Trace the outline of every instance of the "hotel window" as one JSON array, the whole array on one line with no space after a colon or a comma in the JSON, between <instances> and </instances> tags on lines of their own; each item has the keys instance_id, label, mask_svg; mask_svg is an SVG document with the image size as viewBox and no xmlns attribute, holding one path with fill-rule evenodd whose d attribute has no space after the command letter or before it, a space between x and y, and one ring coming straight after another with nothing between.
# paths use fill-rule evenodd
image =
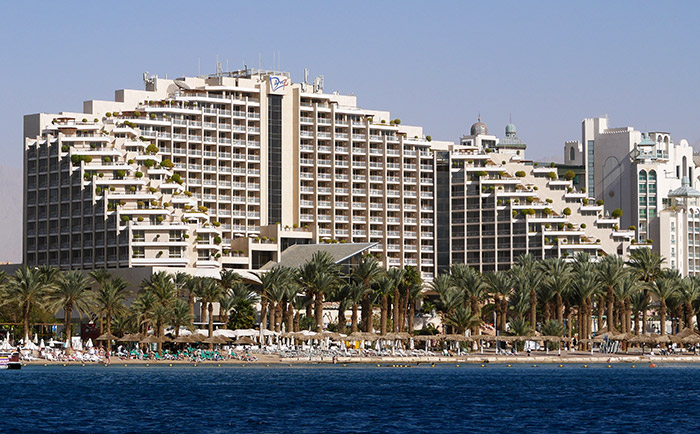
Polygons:
<instances>
[{"instance_id":1,"label":"hotel window","mask_svg":"<svg viewBox=\"0 0 700 434\"><path fill-rule=\"evenodd\" d=\"M642 218L646 218L647 216L647 210L645 209L640 209L639 212L639 217Z\"/></svg>"},{"instance_id":2,"label":"hotel window","mask_svg":"<svg viewBox=\"0 0 700 434\"><path fill-rule=\"evenodd\" d=\"M639 205L642 207L646 206L647 202L647 200L646 196L640 196L639 201Z\"/></svg>"},{"instance_id":3,"label":"hotel window","mask_svg":"<svg viewBox=\"0 0 700 434\"><path fill-rule=\"evenodd\" d=\"M647 190L646 185L647 184L639 184L639 193L645 194Z\"/></svg>"},{"instance_id":4,"label":"hotel window","mask_svg":"<svg viewBox=\"0 0 700 434\"><path fill-rule=\"evenodd\" d=\"M657 200L656 196L653 196L649 197L649 206L651 206L655 207L657 204Z\"/></svg>"},{"instance_id":5,"label":"hotel window","mask_svg":"<svg viewBox=\"0 0 700 434\"><path fill-rule=\"evenodd\" d=\"M649 210L648 214L649 218L655 218L656 216L656 209L652 209L654 208L650 209Z\"/></svg>"},{"instance_id":6,"label":"hotel window","mask_svg":"<svg viewBox=\"0 0 700 434\"><path fill-rule=\"evenodd\" d=\"M132 246L132 258L145 258L145 254L144 247L138 247L134 246L133 248Z\"/></svg>"},{"instance_id":7,"label":"hotel window","mask_svg":"<svg viewBox=\"0 0 700 434\"><path fill-rule=\"evenodd\" d=\"M656 180L656 172L655 170L651 170L649 173L649 178L648 178L650 182L655 182Z\"/></svg>"},{"instance_id":8,"label":"hotel window","mask_svg":"<svg viewBox=\"0 0 700 434\"><path fill-rule=\"evenodd\" d=\"M649 193L651 194L655 194L656 192L656 184L650 184L649 187Z\"/></svg>"},{"instance_id":9,"label":"hotel window","mask_svg":"<svg viewBox=\"0 0 700 434\"><path fill-rule=\"evenodd\" d=\"M647 177L646 173L647 172L643 170L639 172L639 181L642 182L646 182Z\"/></svg>"},{"instance_id":10,"label":"hotel window","mask_svg":"<svg viewBox=\"0 0 700 434\"><path fill-rule=\"evenodd\" d=\"M169 247L169 257L172 258L181 258L182 256L182 249L180 246L177 246L173 247Z\"/></svg>"}]
</instances>

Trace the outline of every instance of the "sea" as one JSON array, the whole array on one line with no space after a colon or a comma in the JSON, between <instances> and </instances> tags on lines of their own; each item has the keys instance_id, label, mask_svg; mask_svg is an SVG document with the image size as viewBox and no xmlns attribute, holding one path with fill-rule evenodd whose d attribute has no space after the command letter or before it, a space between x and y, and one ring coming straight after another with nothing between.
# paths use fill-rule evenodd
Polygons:
<instances>
[{"instance_id":1,"label":"sea","mask_svg":"<svg viewBox=\"0 0 700 434\"><path fill-rule=\"evenodd\" d=\"M29 365L18 371L0 371L0 433L422 433L560 433L564 432L607 433L651 433L696 432L700 429L700 365L660 365L653 369L646 365L615 364L586 365L579 364L557 365L452 364L422 365L247 365L243 366L191 365L53 366Z\"/></svg>"}]
</instances>

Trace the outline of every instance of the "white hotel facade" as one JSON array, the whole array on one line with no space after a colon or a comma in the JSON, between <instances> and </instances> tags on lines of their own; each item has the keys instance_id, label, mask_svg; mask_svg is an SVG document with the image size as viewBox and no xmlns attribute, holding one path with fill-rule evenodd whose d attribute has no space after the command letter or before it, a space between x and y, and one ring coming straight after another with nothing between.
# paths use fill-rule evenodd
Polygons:
<instances>
[{"instance_id":1,"label":"white hotel facade","mask_svg":"<svg viewBox=\"0 0 700 434\"><path fill-rule=\"evenodd\" d=\"M666 259L665 265L678 271L683 275L694 275L700 273L700 210L698 206L699 171L693 149L684 138L674 144L669 132L655 131L644 133L636 130L632 127L610 128L607 118L589 118L582 121L582 140L565 142L565 164L582 166L585 172L584 183L590 196L603 201L606 213L618 208L623 210L620 227L631 227L639 245L647 245Z\"/></svg>"},{"instance_id":2,"label":"white hotel facade","mask_svg":"<svg viewBox=\"0 0 700 434\"><path fill-rule=\"evenodd\" d=\"M204 77L188 77L172 80L145 76L145 90L116 90L115 101L85 101L82 113L36 114L24 116L25 175L23 263L83 269L148 267L183 270L195 274L214 274L223 267L244 271L258 269L269 261L277 261L285 248L298 243L372 243L370 250L388 267L415 266L426 280L456 261L484 270L508 269L519 254L571 257L580 250L596 256L616 253L628 255L635 232L620 229L619 221L607 215L568 180L559 179L551 168L537 167L524 159L525 145L517 137L513 124L508 126L503 140L491 135L480 120L459 143L431 141L420 127L403 125L387 112L359 108L355 96L324 93L319 79L312 84L292 83L288 73L272 71L243 70Z\"/></svg>"}]
</instances>

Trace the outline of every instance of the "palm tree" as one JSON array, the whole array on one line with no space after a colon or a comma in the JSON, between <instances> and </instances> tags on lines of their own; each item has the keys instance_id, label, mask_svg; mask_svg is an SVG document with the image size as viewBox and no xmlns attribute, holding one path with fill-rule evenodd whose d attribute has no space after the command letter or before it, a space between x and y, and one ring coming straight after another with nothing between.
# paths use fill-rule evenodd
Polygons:
<instances>
[{"instance_id":1,"label":"palm tree","mask_svg":"<svg viewBox=\"0 0 700 434\"><path fill-rule=\"evenodd\" d=\"M634 295L639 292L640 286L636 276L631 273L626 273L626 274L615 287L615 295L617 299L621 301L622 308L621 321L621 332L626 333L630 332L632 320L632 304L631 300Z\"/></svg>"},{"instance_id":2,"label":"palm tree","mask_svg":"<svg viewBox=\"0 0 700 434\"><path fill-rule=\"evenodd\" d=\"M104 268L92 270L87 275L94 280L97 285L97 291L100 292L104 286L107 281L112 277L110 272ZM100 324L100 330L102 333L104 329L103 324L103 312L98 312Z\"/></svg>"},{"instance_id":3,"label":"palm tree","mask_svg":"<svg viewBox=\"0 0 700 434\"><path fill-rule=\"evenodd\" d=\"M170 305L170 314L169 321L175 330L175 338L179 337L180 326L188 328L192 327L194 319L194 315L190 313L188 303L181 299L177 299Z\"/></svg>"},{"instance_id":4,"label":"palm tree","mask_svg":"<svg viewBox=\"0 0 700 434\"><path fill-rule=\"evenodd\" d=\"M354 333L358 331L358 307L364 297L365 289L361 282L351 279L349 282L343 285L344 289L344 293L347 301L351 306L352 311L351 316L351 333Z\"/></svg>"},{"instance_id":5,"label":"palm tree","mask_svg":"<svg viewBox=\"0 0 700 434\"><path fill-rule=\"evenodd\" d=\"M533 329L529 323L523 318L513 318L509 323L510 329L510 333L515 336L529 336L533 334Z\"/></svg>"},{"instance_id":6,"label":"palm tree","mask_svg":"<svg viewBox=\"0 0 700 434\"><path fill-rule=\"evenodd\" d=\"M481 323L481 319L475 314L471 310L470 306L460 306L453 310L446 318L446 324L453 327L457 334L464 334L467 329L471 329L478 328Z\"/></svg>"},{"instance_id":7,"label":"palm tree","mask_svg":"<svg viewBox=\"0 0 700 434\"><path fill-rule=\"evenodd\" d=\"M396 286L396 281L390 276L385 274L378 279L374 291L376 297L380 302L380 334L383 335L387 333L387 322L388 300L389 295L393 293Z\"/></svg>"},{"instance_id":8,"label":"palm tree","mask_svg":"<svg viewBox=\"0 0 700 434\"><path fill-rule=\"evenodd\" d=\"M400 311L400 317L398 322L399 326L398 331L402 333L405 329L407 322L409 323L408 328L412 333L413 327L413 315L415 312L415 296L421 292L423 282L420 271L416 267L410 266L405 266L403 278L399 286L402 293ZM410 319L407 321L407 317L409 314L410 310ZM413 292L417 289L417 293Z\"/></svg>"},{"instance_id":9,"label":"palm tree","mask_svg":"<svg viewBox=\"0 0 700 434\"><path fill-rule=\"evenodd\" d=\"M138 322L139 326L143 325L143 335L147 336L152 317L152 311L157 302L156 296L151 291L146 291L140 293L133 302L131 307L132 309L139 319Z\"/></svg>"},{"instance_id":10,"label":"palm tree","mask_svg":"<svg viewBox=\"0 0 700 434\"><path fill-rule=\"evenodd\" d=\"M536 319L537 301L537 290L543 276L539 269L537 262L532 255L522 255L517 259L518 264L513 269L514 286L521 291L529 293L530 303L530 322L533 328L536 328L537 323Z\"/></svg>"},{"instance_id":11,"label":"palm tree","mask_svg":"<svg viewBox=\"0 0 700 434\"><path fill-rule=\"evenodd\" d=\"M548 287L551 292L553 292L556 300L556 318L563 327L564 309L563 302L565 294L571 282L572 276L571 268L566 262L559 258L550 258L544 260L541 265L541 269L543 274L543 286Z\"/></svg>"},{"instance_id":12,"label":"palm tree","mask_svg":"<svg viewBox=\"0 0 700 434\"><path fill-rule=\"evenodd\" d=\"M370 332L372 329L372 307L370 297L372 285L382 274L382 270L377 260L371 256L367 255L362 257L357 266L354 270L352 275L354 279L361 283L365 290L362 300L361 307L361 320L364 332Z\"/></svg>"},{"instance_id":13,"label":"palm tree","mask_svg":"<svg viewBox=\"0 0 700 434\"><path fill-rule=\"evenodd\" d=\"M682 284L679 289L680 300L683 306L685 327L692 328L695 315L694 303L700 298L700 279L695 276L691 277L687 277L683 279Z\"/></svg>"},{"instance_id":14,"label":"palm tree","mask_svg":"<svg viewBox=\"0 0 700 434\"><path fill-rule=\"evenodd\" d=\"M219 300L219 309L222 320L226 328L228 325L229 315L231 311L235 305L236 301L235 297L230 289L225 290L222 296Z\"/></svg>"},{"instance_id":15,"label":"palm tree","mask_svg":"<svg viewBox=\"0 0 700 434\"><path fill-rule=\"evenodd\" d=\"M197 289L199 285L199 277L187 276L184 280L182 288L187 296L187 301L190 312L190 314L194 315L194 309L196 293Z\"/></svg>"},{"instance_id":16,"label":"palm tree","mask_svg":"<svg viewBox=\"0 0 700 434\"><path fill-rule=\"evenodd\" d=\"M153 307L152 314L152 319L156 322L156 327L155 331L158 338L163 338L165 322L168 320L170 313L170 305L176 298L176 288L171 275L164 271L160 271L143 280L141 286L144 291L152 293L157 301L156 306ZM163 344L159 341L157 350L160 353Z\"/></svg>"},{"instance_id":17,"label":"palm tree","mask_svg":"<svg viewBox=\"0 0 700 434\"><path fill-rule=\"evenodd\" d=\"M579 339L585 339L590 338L592 326L591 324L592 308L592 299L596 293L597 288L597 284L594 273L590 269L582 272L573 279L571 288L573 297L578 306L579 320L578 318L579 330Z\"/></svg>"},{"instance_id":18,"label":"palm tree","mask_svg":"<svg viewBox=\"0 0 700 434\"><path fill-rule=\"evenodd\" d=\"M212 278L202 278L200 281L200 285L198 288L197 294L202 300L203 305L207 305L208 319L208 333L209 337L213 337L213 304L219 301L223 293L223 288L219 285L218 281ZM213 350L213 344L209 344L209 348Z\"/></svg>"},{"instance_id":19,"label":"palm tree","mask_svg":"<svg viewBox=\"0 0 700 434\"><path fill-rule=\"evenodd\" d=\"M414 322L415 314L416 302L423 297L423 290L422 279L418 281L412 281L407 288L409 305L407 314L408 318L408 333L413 334L414 330Z\"/></svg>"},{"instance_id":20,"label":"palm tree","mask_svg":"<svg viewBox=\"0 0 700 434\"><path fill-rule=\"evenodd\" d=\"M479 272L472 268L463 264L455 264L450 267L450 274L453 280L454 286L464 293L465 303L469 304L471 313L479 320L473 324L471 328L471 333L475 335L479 333L479 329L481 317L481 303L486 297L487 293L487 289Z\"/></svg>"},{"instance_id":21,"label":"palm tree","mask_svg":"<svg viewBox=\"0 0 700 434\"><path fill-rule=\"evenodd\" d=\"M624 261L618 256L606 256L595 268L596 277L600 285L604 287L606 291L607 313L607 328L610 333L614 329L613 310L615 299L615 288L628 272L624 266Z\"/></svg>"},{"instance_id":22,"label":"palm tree","mask_svg":"<svg viewBox=\"0 0 700 434\"><path fill-rule=\"evenodd\" d=\"M405 270L401 268L392 268L386 271L387 276L391 278L395 282L393 294L391 294L393 309L388 311L387 315L391 313L392 318L392 330L398 333L401 300L401 295L400 286L405 274Z\"/></svg>"},{"instance_id":23,"label":"palm tree","mask_svg":"<svg viewBox=\"0 0 700 434\"><path fill-rule=\"evenodd\" d=\"M233 329L242 328L249 328L253 326L255 318L255 312L253 305L259 301L259 298L256 292L252 290L243 282L238 282L231 287L231 294L235 300L235 302L230 315L230 321Z\"/></svg>"},{"instance_id":24,"label":"palm tree","mask_svg":"<svg viewBox=\"0 0 700 434\"><path fill-rule=\"evenodd\" d=\"M34 307L41 305L44 301L46 293L46 289L45 281L40 271L35 268L25 267L21 267L7 281L2 296L4 303L18 305L22 313L26 343L29 338L30 332L30 315Z\"/></svg>"},{"instance_id":25,"label":"palm tree","mask_svg":"<svg viewBox=\"0 0 700 434\"><path fill-rule=\"evenodd\" d=\"M71 319L74 309L80 316L89 311L94 299L93 294L90 290L91 282L89 278L79 271L67 271L60 276L57 283L47 295L47 306L52 310L56 312L63 310L64 314L64 324L66 336L68 340L68 348L72 350L71 333Z\"/></svg>"},{"instance_id":26,"label":"palm tree","mask_svg":"<svg viewBox=\"0 0 700 434\"><path fill-rule=\"evenodd\" d=\"M464 306L464 293L462 292L454 286L452 277L447 273L441 273L430 283L430 287L438 294L437 306L436 304L437 310L441 312L443 318L443 322L447 325L447 319L451 316L457 308Z\"/></svg>"},{"instance_id":27,"label":"palm tree","mask_svg":"<svg viewBox=\"0 0 700 434\"><path fill-rule=\"evenodd\" d=\"M661 267L666 260L653 252L648 248L641 248L633 251L630 256L628 263L640 281L646 283L643 288L644 299L648 301L649 284L657 279L661 272ZM645 308L642 312L642 334L646 334L646 320L647 312Z\"/></svg>"},{"instance_id":28,"label":"palm tree","mask_svg":"<svg viewBox=\"0 0 700 434\"><path fill-rule=\"evenodd\" d=\"M298 268L298 274L299 284L307 290L307 294L313 294L315 298L314 308L317 328L318 333L323 330L323 320L322 322L324 293L333 291L338 282L339 278L340 269L331 255L324 251L320 251L315 253L309 261Z\"/></svg>"},{"instance_id":29,"label":"palm tree","mask_svg":"<svg viewBox=\"0 0 700 434\"><path fill-rule=\"evenodd\" d=\"M502 333L505 332L507 311L507 299L512 289L512 281L509 273L505 271L500 271L493 273L488 273L484 275L487 286L494 300L494 307L496 314L496 324L494 324L495 329Z\"/></svg>"},{"instance_id":30,"label":"palm tree","mask_svg":"<svg viewBox=\"0 0 700 434\"><path fill-rule=\"evenodd\" d=\"M187 289L187 284L191 277L190 275L184 272L178 271L170 277L175 287L176 297L177 299L183 296Z\"/></svg>"},{"instance_id":31,"label":"palm tree","mask_svg":"<svg viewBox=\"0 0 700 434\"><path fill-rule=\"evenodd\" d=\"M285 286L290 285L292 281L292 271L288 267L276 266L267 272L261 272L256 274L261 283L260 296L262 301L261 310L261 323L260 328L264 329L267 321L268 309L270 317L269 326L269 330L274 330L276 321L275 319L276 311L276 307L275 300L282 301L286 294L286 290Z\"/></svg>"},{"instance_id":32,"label":"palm tree","mask_svg":"<svg viewBox=\"0 0 700 434\"><path fill-rule=\"evenodd\" d=\"M677 293L679 286L679 280L674 277L663 277L657 279L651 283L650 288L651 292L658 298L660 305L660 321L661 335L666 335L666 325L667 303Z\"/></svg>"},{"instance_id":33,"label":"palm tree","mask_svg":"<svg viewBox=\"0 0 700 434\"><path fill-rule=\"evenodd\" d=\"M113 316L124 311L125 307L125 303L128 293L127 289L128 283L120 277L117 277L103 283L102 286L98 286L96 297L96 303L99 310L104 313L106 322L106 333L111 334L111 324Z\"/></svg>"}]
</instances>

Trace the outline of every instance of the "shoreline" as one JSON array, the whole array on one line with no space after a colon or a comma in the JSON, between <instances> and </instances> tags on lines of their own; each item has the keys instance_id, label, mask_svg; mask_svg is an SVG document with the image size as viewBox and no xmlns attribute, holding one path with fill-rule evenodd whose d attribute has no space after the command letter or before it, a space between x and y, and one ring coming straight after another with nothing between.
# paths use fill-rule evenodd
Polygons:
<instances>
[{"instance_id":1,"label":"shoreline","mask_svg":"<svg viewBox=\"0 0 700 434\"><path fill-rule=\"evenodd\" d=\"M584 355L570 355L506 356L484 355L476 355L447 357L441 356L419 357L337 357L337 365L397 365L440 364L534 364L556 365L575 364L632 364L636 363L671 364L678 363L685 364L700 363L700 356L693 356L603 355L596 356ZM138 360L134 359L122 360L117 359L110 362L107 366L181 366L188 365L192 366L257 365L316 365L320 364L329 365L334 364L332 358L282 358L270 355L262 355L255 361L228 360L195 362L187 360ZM59 361L36 360L23 362L24 366L32 365L37 366L72 366L107 365L103 362Z\"/></svg>"}]
</instances>

